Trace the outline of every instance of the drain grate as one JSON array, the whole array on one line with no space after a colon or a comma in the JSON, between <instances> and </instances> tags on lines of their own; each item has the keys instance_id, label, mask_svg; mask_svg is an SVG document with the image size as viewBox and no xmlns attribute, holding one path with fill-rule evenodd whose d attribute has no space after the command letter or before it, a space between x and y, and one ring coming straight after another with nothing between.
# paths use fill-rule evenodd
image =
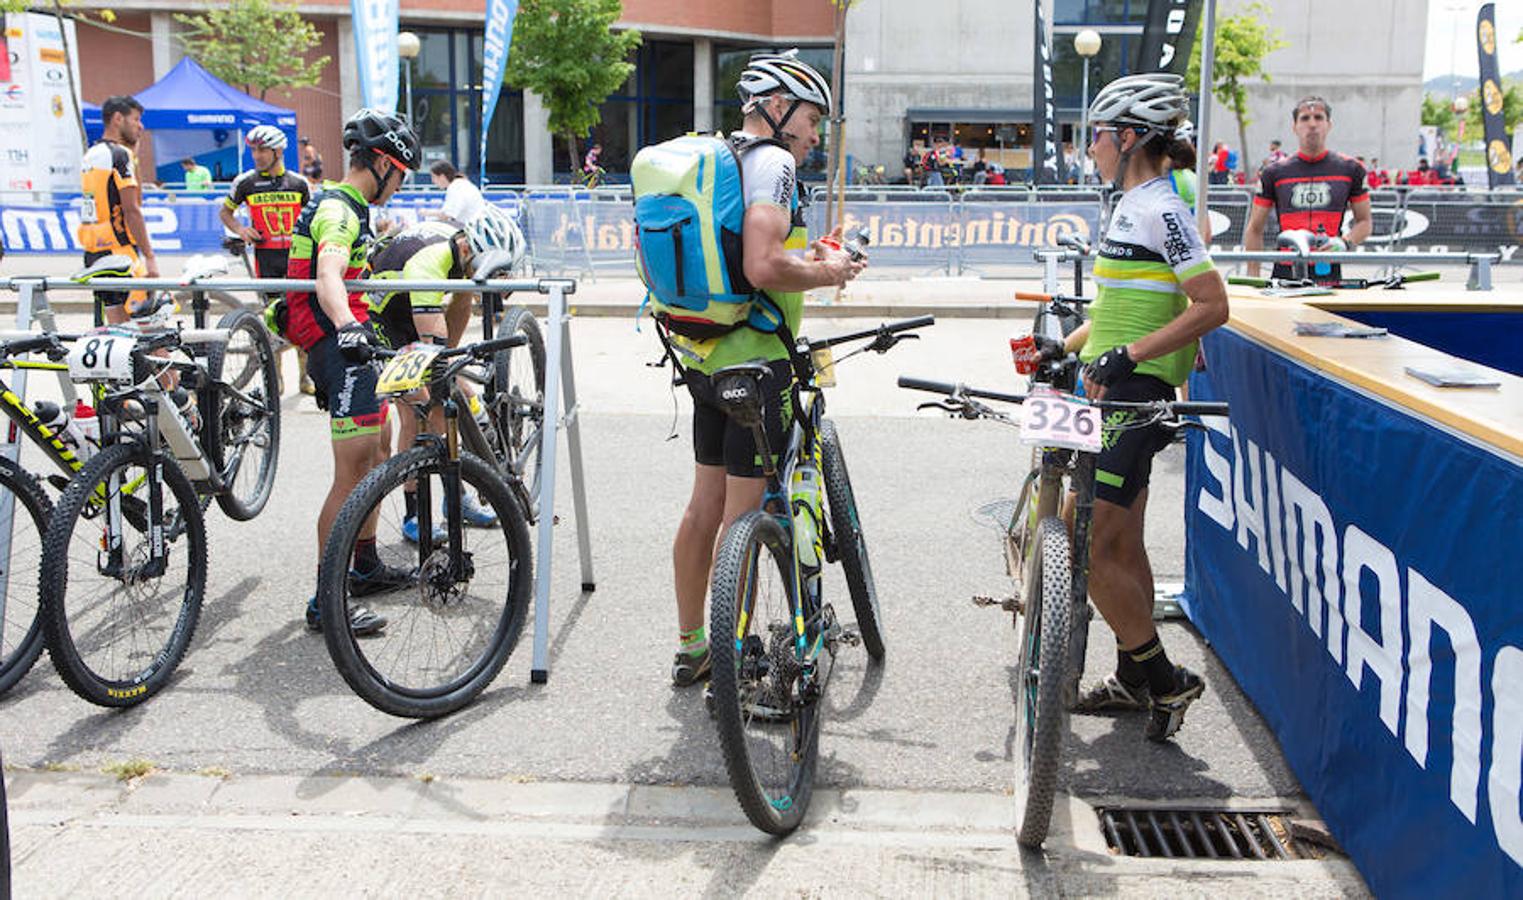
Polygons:
<instances>
[{"instance_id":1,"label":"drain grate","mask_svg":"<svg viewBox=\"0 0 1523 900\"><path fill-rule=\"evenodd\" d=\"M1098 809L1102 832L1111 851L1120 855L1135 857L1207 859L1292 860L1312 857L1301 852L1293 836L1288 812L1281 810L1136 809L1119 807Z\"/></svg>"}]
</instances>

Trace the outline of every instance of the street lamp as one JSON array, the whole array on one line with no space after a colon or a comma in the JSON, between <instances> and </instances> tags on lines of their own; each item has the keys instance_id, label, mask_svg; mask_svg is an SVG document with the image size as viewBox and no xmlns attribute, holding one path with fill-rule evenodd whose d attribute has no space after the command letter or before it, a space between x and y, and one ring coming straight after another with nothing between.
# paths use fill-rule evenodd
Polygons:
<instances>
[{"instance_id":1,"label":"street lamp","mask_svg":"<svg viewBox=\"0 0 1523 900\"><path fill-rule=\"evenodd\" d=\"M415 33L404 31L397 34L397 46L398 54L402 61L405 89L405 112L403 117L411 126L413 115L412 89L411 82L411 60L417 58L421 50L421 41Z\"/></svg>"},{"instance_id":2,"label":"street lamp","mask_svg":"<svg viewBox=\"0 0 1523 900\"><path fill-rule=\"evenodd\" d=\"M1088 107L1089 101L1088 92L1090 61L1100 51L1102 44L1101 34L1092 29L1084 29L1075 34L1073 41L1074 50L1083 58L1083 76L1081 124L1078 159L1079 175L1078 182L1083 184L1088 146Z\"/></svg>"}]
</instances>

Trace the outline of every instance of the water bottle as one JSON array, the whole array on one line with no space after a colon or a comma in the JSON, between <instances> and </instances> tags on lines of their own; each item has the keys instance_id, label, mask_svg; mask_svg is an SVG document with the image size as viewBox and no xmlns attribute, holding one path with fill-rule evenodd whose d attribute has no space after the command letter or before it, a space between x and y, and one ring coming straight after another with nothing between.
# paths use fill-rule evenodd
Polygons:
<instances>
[{"instance_id":1,"label":"water bottle","mask_svg":"<svg viewBox=\"0 0 1523 900\"><path fill-rule=\"evenodd\" d=\"M82 400L76 400L75 408L72 419L78 430L81 437L79 454L83 460L87 460L99 450L101 437L100 432L100 421L94 408Z\"/></svg>"},{"instance_id":2,"label":"water bottle","mask_svg":"<svg viewBox=\"0 0 1523 900\"><path fill-rule=\"evenodd\" d=\"M80 451L83 443L83 436L78 426L66 410L51 401L37 401L34 406L35 414L45 427L73 452Z\"/></svg>"},{"instance_id":3,"label":"water bottle","mask_svg":"<svg viewBox=\"0 0 1523 900\"><path fill-rule=\"evenodd\" d=\"M793 471L790 486L790 503L792 512L795 554L801 566L801 582L814 601L819 599L819 582L822 564L823 546L819 525L821 510L821 494L820 473L811 463L803 462Z\"/></svg>"}]
</instances>

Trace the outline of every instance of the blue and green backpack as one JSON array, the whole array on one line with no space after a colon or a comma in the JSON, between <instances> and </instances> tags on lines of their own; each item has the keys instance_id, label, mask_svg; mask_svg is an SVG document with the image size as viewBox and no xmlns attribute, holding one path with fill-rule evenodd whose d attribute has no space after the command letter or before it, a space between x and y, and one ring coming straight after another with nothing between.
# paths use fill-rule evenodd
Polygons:
<instances>
[{"instance_id":1,"label":"blue and green backpack","mask_svg":"<svg viewBox=\"0 0 1523 900\"><path fill-rule=\"evenodd\" d=\"M718 136L688 135L642 149L635 157L631 169L635 209L637 271L648 291L646 302L656 319L671 333L699 340L719 337L743 326L774 333L783 322L781 311L764 293L753 288L745 278L742 263L742 231L745 209L740 155L755 147L775 140L759 139L739 144Z\"/></svg>"}]
</instances>

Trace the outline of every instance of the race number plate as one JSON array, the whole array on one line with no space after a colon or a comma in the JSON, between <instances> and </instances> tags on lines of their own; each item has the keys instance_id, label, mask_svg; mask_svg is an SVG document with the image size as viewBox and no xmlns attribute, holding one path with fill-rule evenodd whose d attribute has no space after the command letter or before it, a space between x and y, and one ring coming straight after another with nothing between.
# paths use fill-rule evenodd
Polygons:
<instances>
[{"instance_id":1,"label":"race number plate","mask_svg":"<svg viewBox=\"0 0 1523 900\"><path fill-rule=\"evenodd\" d=\"M406 394L417 390L425 386L431 361L446 348L432 343L414 343L406 346L386 364L379 379L376 390L378 394Z\"/></svg>"},{"instance_id":2,"label":"race number plate","mask_svg":"<svg viewBox=\"0 0 1523 900\"><path fill-rule=\"evenodd\" d=\"M1022 405L1021 442L1050 447L1059 447L1098 453L1101 448L1102 423L1099 409L1071 396L1048 392L1030 394Z\"/></svg>"},{"instance_id":3,"label":"race number plate","mask_svg":"<svg viewBox=\"0 0 1523 900\"><path fill-rule=\"evenodd\" d=\"M90 333L76 340L69 350L67 364L71 380L78 382L92 382L101 381L124 382L132 380L132 353L136 344L136 337L117 329L106 329Z\"/></svg>"}]
</instances>

